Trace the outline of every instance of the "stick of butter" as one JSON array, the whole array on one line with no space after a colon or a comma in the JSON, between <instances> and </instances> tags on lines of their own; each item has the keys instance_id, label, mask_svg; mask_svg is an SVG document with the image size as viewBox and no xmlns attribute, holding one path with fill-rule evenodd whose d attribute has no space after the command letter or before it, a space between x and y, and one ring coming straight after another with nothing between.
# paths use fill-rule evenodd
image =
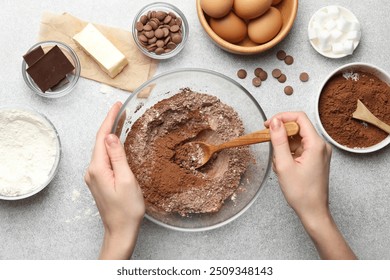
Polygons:
<instances>
[{"instance_id":1,"label":"stick of butter","mask_svg":"<svg viewBox=\"0 0 390 280\"><path fill-rule=\"evenodd\" d=\"M119 74L128 63L126 57L94 26L90 23L81 31L77 34L73 36L73 40L89 55L93 58L106 73L112 78Z\"/></svg>"}]
</instances>

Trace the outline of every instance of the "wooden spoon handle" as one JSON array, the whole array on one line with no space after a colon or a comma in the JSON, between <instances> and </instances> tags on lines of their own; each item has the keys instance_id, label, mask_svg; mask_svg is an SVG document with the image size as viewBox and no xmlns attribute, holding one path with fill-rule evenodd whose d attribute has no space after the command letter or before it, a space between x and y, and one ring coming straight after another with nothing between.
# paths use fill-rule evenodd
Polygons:
<instances>
[{"instance_id":1,"label":"wooden spoon handle","mask_svg":"<svg viewBox=\"0 0 390 280\"><path fill-rule=\"evenodd\" d=\"M267 142L271 140L269 129L265 129L263 130L257 131L237 138L233 139L230 141L224 143L217 146L217 148L215 152L226 148L229 148L242 146L254 144L265 142ZM295 122L288 122L284 124L288 136L292 136L298 134L299 130L299 125Z\"/></svg>"}]
</instances>

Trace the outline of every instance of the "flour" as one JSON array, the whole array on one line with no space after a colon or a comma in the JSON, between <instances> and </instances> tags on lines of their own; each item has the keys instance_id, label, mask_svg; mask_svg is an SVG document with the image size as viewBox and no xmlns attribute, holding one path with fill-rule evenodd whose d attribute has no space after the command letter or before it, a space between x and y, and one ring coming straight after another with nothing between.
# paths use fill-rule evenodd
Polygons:
<instances>
[{"instance_id":1,"label":"flour","mask_svg":"<svg viewBox=\"0 0 390 280\"><path fill-rule=\"evenodd\" d=\"M18 196L30 193L37 189L42 187L47 181L55 163L59 148L59 144L54 129L50 125L42 116L23 109L16 109L2 108L0 111L0 195L5 196Z\"/></svg>"}]
</instances>

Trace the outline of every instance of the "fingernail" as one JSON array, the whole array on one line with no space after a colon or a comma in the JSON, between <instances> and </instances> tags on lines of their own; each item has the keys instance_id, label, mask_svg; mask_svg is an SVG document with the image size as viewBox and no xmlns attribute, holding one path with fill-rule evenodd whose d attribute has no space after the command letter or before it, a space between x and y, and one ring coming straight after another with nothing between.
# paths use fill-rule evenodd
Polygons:
<instances>
[{"instance_id":1,"label":"fingernail","mask_svg":"<svg viewBox=\"0 0 390 280\"><path fill-rule=\"evenodd\" d=\"M106 136L105 140L108 146L112 146L118 144L118 138L114 135L112 134L110 134Z\"/></svg>"},{"instance_id":2,"label":"fingernail","mask_svg":"<svg viewBox=\"0 0 390 280\"><path fill-rule=\"evenodd\" d=\"M278 130L281 126L281 121L277 118L273 118L271 121L270 128L273 130Z\"/></svg>"}]
</instances>

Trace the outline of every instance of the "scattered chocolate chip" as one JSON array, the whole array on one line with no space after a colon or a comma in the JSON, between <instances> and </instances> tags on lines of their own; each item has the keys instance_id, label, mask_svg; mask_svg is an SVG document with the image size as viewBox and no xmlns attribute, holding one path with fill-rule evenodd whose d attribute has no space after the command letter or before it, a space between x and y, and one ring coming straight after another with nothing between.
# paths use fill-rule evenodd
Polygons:
<instances>
[{"instance_id":1,"label":"scattered chocolate chip","mask_svg":"<svg viewBox=\"0 0 390 280\"><path fill-rule=\"evenodd\" d=\"M300 75L300 77L299 77L302 82L307 82L309 80L309 76L308 73L304 72L303 71Z\"/></svg>"},{"instance_id":2,"label":"scattered chocolate chip","mask_svg":"<svg viewBox=\"0 0 390 280\"><path fill-rule=\"evenodd\" d=\"M254 77L256 78L253 78L252 82L253 86L257 87L261 86L262 81L261 80L259 77Z\"/></svg>"},{"instance_id":3,"label":"scattered chocolate chip","mask_svg":"<svg viewBox=\"0 0 390 280\"><path fill-rule=\"evenodd\" d=\"M294 58L292 56L288 55L287 55L284 60L287 65L292 65L294 61Z\"/></svg>"},{"instance_id":4,"label":"scattered chocolate chip","mask_svg":"<svg viewBox=\"0 0 390 280\"><path fill-rule=\"evenodd\" d=\"M292 87L290 86L286 86L284 89L284 93L287 95L292 95L294 91Z\"/></svg>"},{"instance_id":5,"label":"scattered chocolate chip","mask_svg":"<svg viewBox=\"0 0 390 280\"><path fill-rule=\"evenodd\" d=\"M260 73L259 79L260 77L261 81L263 81L267 80L268 76L267 72L263 71Z\"/></svg>"},{"instance_id":6,"label":"scattered chocolate chip","mask_svg":"<svg viewBox=\"0 0 390 280\"><path fill-rule=\"evenodd\" d=\"M244 79L247 77L247 73L246 70L242 69L241 69L239 70L238 70L237 75L240 79Z\"/></svg>"},{"instance_id":7,"label":"scattered chocolate chip","mask_svg":"<svg viewBox=\"0 0 390 280\"><path fill-rule=\"evenodd\" d=\"M275 78L279 78L282 74L281 70L279 69L274 69L272 72L272 76Z\"/></svg>"},{"instance_id":8,"label":"scattered chocolate chip","mask_svg":"<svg viewBox=\"0 0 390 280\"><path fill-rule=\"evenodd\" d=\"M254 73L256 77L260 77L260 73L264 70L261 68L256 68L254 72Z\"/></svg>"},{"instance_id":9,"label":"scattered chocolate chip","mask_svg":"<svg viewBox=\"0 0 390 280\"><path fill-rule=\"evenodd\" d=\"M278 51L276 55L279 60L284 60L286 57L286 52L283 50L279 50L281 51Z\"/></svg>"},{"instance_id":10,"label":"scattered chocolate chip","mask_svg":"<svg viewBox=\"0 0 390 280\"><path fill-rule=\"evenodd\" d=\"M279 82L282 83L286 82L287 78L285 74L281 74L279 78L278 79Z\"/></svg>"}]
</instances>

